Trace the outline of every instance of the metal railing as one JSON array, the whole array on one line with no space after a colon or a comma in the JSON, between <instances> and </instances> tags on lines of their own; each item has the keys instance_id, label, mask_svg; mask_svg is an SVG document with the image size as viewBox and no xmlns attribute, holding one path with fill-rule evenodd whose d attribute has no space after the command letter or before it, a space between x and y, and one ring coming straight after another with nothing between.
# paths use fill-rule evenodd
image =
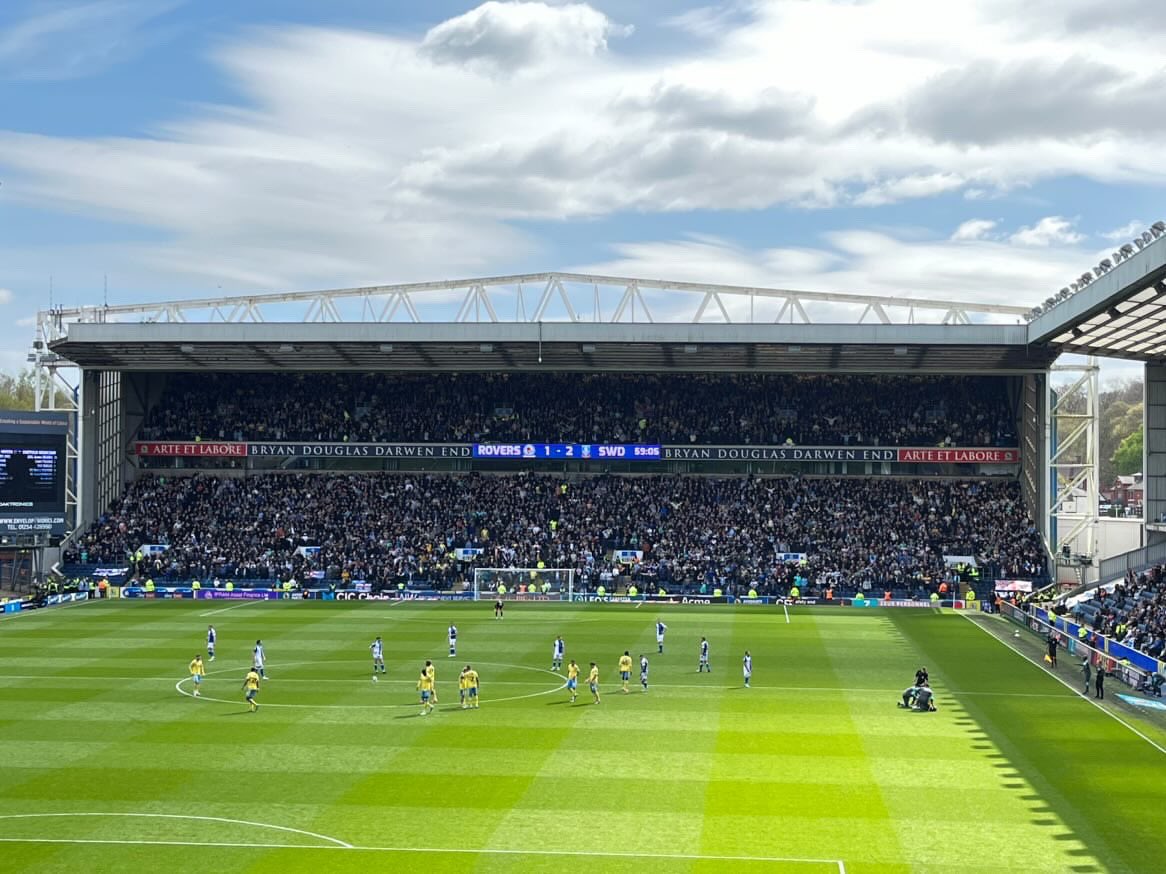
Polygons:
<instances>
[{"instance_id":1,"label":"metal railing","mask_svg":"<svg viewBox=\"0 0 1166 874\"><path fill-rule=\"evenodd\" d=\"M1166 542L1132 550L1123 554L1104 559L1099 564L1098 585L1123 578L1130 571L1139 572L1149 567L1159 564L1166 563Z\"/></svg>"}]
</instances>

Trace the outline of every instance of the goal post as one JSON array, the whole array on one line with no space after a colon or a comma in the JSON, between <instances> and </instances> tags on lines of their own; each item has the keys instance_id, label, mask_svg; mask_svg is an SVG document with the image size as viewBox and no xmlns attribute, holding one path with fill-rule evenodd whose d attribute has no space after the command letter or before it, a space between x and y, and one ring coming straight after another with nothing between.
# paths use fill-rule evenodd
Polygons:
<instances>
[{"instance_id":1,"label":"goal post","mask_svg":"<svg viewBox=\"0 0 1166 874\"><path fill-rule=\"evenodd\" d=\"M565 568L474 568L473 593L474 600L501 598L508 600L573 600L575 569Z\"/></svg>"}]
</instances>

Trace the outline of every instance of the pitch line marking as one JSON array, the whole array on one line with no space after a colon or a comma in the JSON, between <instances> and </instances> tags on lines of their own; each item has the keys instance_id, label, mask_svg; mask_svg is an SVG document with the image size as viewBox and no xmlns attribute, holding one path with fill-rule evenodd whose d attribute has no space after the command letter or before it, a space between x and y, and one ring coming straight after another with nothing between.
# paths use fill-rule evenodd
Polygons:
<instances>
[{"instance_id":1,"label":"pitch line marking","mask_svg":"<svg viewBox=\"0 0 1166 874\"><path fill-rule=\"evenodd\" d=\"M227 607L199 613L200 617L212 616L232 610L258 603L264 603L264 601L257 599L246 600L239 604L235 604Z\"/></svg>"},{"instance_id":2,"label":"pitch line marking","mask_svg":"<svg viewBox=\"0 0 1166 874\"><path fill-rule=\"evenodd\" d=\"M102 599L90 598L81 601L77 601L27 610L22 610L18 612L0 616L0 621L12 620L22 616L39 615L47 613L54 613L59 610L94 603Z\"/></svg>"},{"instance_id":3,"label":"pitch line marking","mask_svg":"<svg viewBox=\"0 0 1166 874\"><path fill-rule=\"evenodd\" d=\"M119 682L169 682L173 677L143 676L75 675L7 675L0 675L0 683L6 680L88 682L114 681ZM902 693L900 688L831 687L781 686L755 683L750 688L757 690L769 690L777 692L800 692L885 695ZM1033 693L953 690L940 687L941 693L954 696L1064 699L1066 695L1059 693ZM731 686L653 682L652 689L677 689L721 692L728 688L737 689L738 683ZM353 678L279 678L279 685L301 683L366 684L368 680ZM223 668L207 673L207 677L246 671L246 665L235 668ZM389 680L387 673L379 682L395 685L413 685L416 680L395 678ZM493 681L490 686L525 686L530 684L520 681ZM552 673L562 679L562 675L549 670L530 666L507 665ZM345 663L353 660L322 660L311 664ZM189 682L190 677L183 677L179 683ZM283 667L305 663L283 663Z\"/></svg>"},{"instance_id":4,"label":"pitch line marking","mask_svg":"<svg viewBox=\"0 0 1166 874\"><path fill-rule=\"evenodd\" d=\"M1074 693L1074 697L1080 697L1145 741L1162 754L1166 755L1166 751L1164 747L1118 715L1105 708L1094 699L1080 693L1077 686L1071 684L1058 675L1045 671L1041 671L1056 680ZM969 622L989 636L1025 659L1028 663L1040 666L1030 656L1014 646L1008 641L996 636L987 628L974 621L971 617L966 614L961 613L962 618Z\"/></svg>"},{"instance_id":5,"label":"pitch line marking","mask_svg":"<svg viewBox=\"0 0 1166 874\"><path fill-rule=\"evenodd\" d=\"M148 818L199 821L242 825L303 835L328 842L330 848L353 849L352 845L337 838L297 828L266 823L214 816L169 814L164 813L88 812L67 813L53 812L51 813L36 813L0 815L0 820L50 818L61 817L103 817ZM61 842L92 843L109 843L114 842L80 839L59 839ZM38 842L55 842L57 839L29 839ZM2 838L9 842L19 842L25 839L13 838ZM184 844L184 842L159 841L158 843L173 843ZM124 841L124 843L143 843L136 841ZM285 845L291 847L299 847L303 845Z\"/></svg>"},{"instance_id":6,"label":"pitch line marking","mask_svg":"<svg viewBox=\"0 0 1166 874\"><path fill-rule=\"evenodd\" d=\"M491 703L501 703L528 699L556 693L565 687L566 677L549 669L524 665L487 662L476 663L493 667L511 668L549 674L563 682L554 688L523 695L486 699ZM321 704L270 703L260 703L259 707L307 709L405 709L418 707L418 703L402 704ZM350 663L354 660L345 660L303 661L281 663L282 667L328 663ZM194 695L182 688L182 684L190 681L192 677L186 676L177 681L174 688L182 695L194 699ZM197 700L228 704L238 704L237 700L223 699L200 695ZM225 673L235 670L224 668L216 673ZM316 682L329 682L329 678L321 678Z\"/></svg>"},{"instance_id":7,"label":"pitch line marking","mask_svg":"<svg viewBox=\"0 0 1166 874\"><path fill-rule=\"evenodd\" d=\"M847 874L843 860L768 856L662 853L645 853L610 851L525 849L505 848L464 848L385 846L364 846L344 844L306 845L250 842L107 839L23 838L0 837L0 843L76 844L203 847L345 851L349 852L414 854L423 853L439 853L463 855L541 856L556 857L585 857L695 861L715 861L785 863L836 866L840 874Z\"/></svg>"}]
</instances>

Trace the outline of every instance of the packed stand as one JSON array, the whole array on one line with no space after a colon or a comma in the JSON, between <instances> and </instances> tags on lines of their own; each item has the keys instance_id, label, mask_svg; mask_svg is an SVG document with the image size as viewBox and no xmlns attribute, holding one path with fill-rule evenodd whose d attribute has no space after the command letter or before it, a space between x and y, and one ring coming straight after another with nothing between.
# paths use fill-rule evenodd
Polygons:
<instances>
[{"instance_id":1,"label":"packed stand","mask_svg":"<svg viewBox=\"0 0 1166 874\"><path fill-rule=\"evenodd\" d=\"M1004 380L996 377L942 377L704 374L582 374L578 373L404 374L234 374L172 374L161 402L149 412L139 438L147 440L202 440L340 442L495 442L644 443L717 445L996 446L1016 445L1014 417L1008 410Z\"/></svg>"},{"instance_id":2,"label":"packed stand","mask_svg":"<svg viewBox=\"0 0 1166 874\"><path fill-rule=\"evenodd\" d=\"M1115 586L1111 592L1099 588L1093 598L1078 604L1074 609L1074 615L1101 634L1131 648L1138 650L1156 658L1164 658L1166 651L1166 566L1157 566L1141 573L1128 572L1124 582Z\"/></svg>"},{"instance_id":3,"label":"packed stand","mask_svg":"<svg viewBox=\"0 0 1166 874\"><path fill-rule=\"evenodd\" d=\"M581 585L593 588L608 580L689 592L704 586L784 595L796 582L804 594L833 588L840 595L858 590L924 597L953 576L943 556L974 556L987 582L994 577L1043 577L1042 545L1014 482L867 479L650 477L599 476L568 481L545 475L267 475L245 478L144 476L69 549L65 563L124 564L147 544L166 545L164 553L144 557L134 572L159 580L360 579L381 586L427 582L447 589L473 579L473 566L575 568ZM625 567L613 559L612 550L642 551L642 560ZM482 548L473 563L456 560L457 548ZM804 562L783 557L804 552Z\"/></svg>"}]
</instances>

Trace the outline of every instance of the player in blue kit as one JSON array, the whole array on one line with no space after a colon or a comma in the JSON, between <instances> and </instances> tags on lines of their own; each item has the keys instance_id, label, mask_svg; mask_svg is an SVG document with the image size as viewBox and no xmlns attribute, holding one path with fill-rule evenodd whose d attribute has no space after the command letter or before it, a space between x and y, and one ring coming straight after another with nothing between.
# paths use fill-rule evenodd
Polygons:
<instances>
[{"instance_id":1,"label":"player in blue kit","mask_svg":"<svg viewBox=\"0 0 1166 874\"><path fill-rule=\"evenodd\" d=\"M208 626L206 641L206 649L209 661L213 662L215 659L215 646L217 639L217 633L213 625Z\"/></svg>"},{"instance_id":2,"label":"player in blue kit","mask_svg":"<svg viewBox=\"0 0 1166 874\"><path fill-rule=\"evenodd\" d=\"M565 643L560 634L555 640L553 644L552 659L552 670L561 670L565 649Z\"/></svg>"},{"instance_id":3,"label":"player in blue kit","mask_svg":"<svg viewBox=\"0 0 1166 874\"><path fill-rule=\"evenodd\" d=\"M747 688L750 687L752 668L752 658L750 653L747 649L744 654L742 665L743 665L744 686Z\"/></svg>"},{"instance_id":4,"label":"player in blue kit","mask_svg":"<svg viewBox=\"0 0 1166 874\"><path fill-rule=\"evenodd\" d=\"M698 667L698 672L706 671L711 672L711 667L709 663L709 645L706 638L702 637L700 644L700 651Z\"/></svg>"},{"instance_id":5,"label":"player in blue kit","mask_svg":"<svg viewBox=\"0 0 1166 874\"><path fill-rule=\"evenodd\" d=\"M657 619L656 624L656 638L658 646L658 653L663 653L664 638L667 627L661 620Z\"/></svg>"},{"instance_id":6,"label":"player in blue kit","mask_svg":"<svg viewBox=\"0 0 1166 874\"><path fill-rule=\"evenodd\" d=\"M641 654L640 659L640 681L644 692L648 692L648 681L649 663L645 655Z\"/></svg>"},{"instance_id":7,"label":"player in blue kit","mask_svg":"<svg viewBox=\"0 0 1166 874\"><path fill-rule=\"evenodd\" d=\"M455 624L451 624L448 629L448 644L449 648L448 657L456 657L457 640L458 632Z\"/></svg>"},{"instance_id":8,"label":"player in blue kit","mask_svg":"<svg viewBox=\"0 0 1166 874\"><path fill-rule=\"evenodd\" d=\"M370 651L372 655L374 663L374 678L377 673L385 673L386 671L383 655L383 643L382 639L379 635L370 645Z\"/></svg>"},{"instance_id":9,"label":"player in blue kit","mask_svg":"<svg viewBox=\"0 0 1166 874\"><path fill-rule=\"evenodd\" d=\"M265 650L261 640L257 640L253 650L252 669L263 679L268 679L265 670Z\"/></svg>"}]
</instances>

